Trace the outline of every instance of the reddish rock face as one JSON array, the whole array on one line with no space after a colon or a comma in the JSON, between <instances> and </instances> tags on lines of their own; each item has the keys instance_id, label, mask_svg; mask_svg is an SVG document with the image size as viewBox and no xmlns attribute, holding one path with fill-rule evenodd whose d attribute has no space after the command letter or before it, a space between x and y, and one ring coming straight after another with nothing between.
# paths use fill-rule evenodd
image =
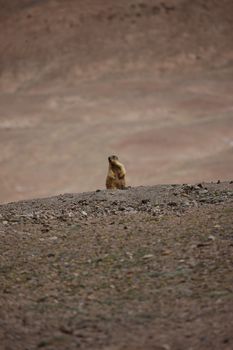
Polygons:
<instances>
[{"instance_id":1,"label":"reddish rock face","mask_svg":"<svg viewBox=\"0 0 233 350\"><path fill-rule=\"evenodd\" d=\"M106 168L106 156L117 153L127 167L129 184L133 185L179 182L211 181L218 179L230 179L233 171L232 152L233 139L232 116L233 104L232 100L233 88L232 78L233 26L232 22L233 4L231 0L219 1L208 0L192 1L177 0L129 2L124 0L114 1L89 1L70 0L66 1L0 0L0 202L43 196L66 192L79 192L104 187Z\"/></svg>"}]
</instances>

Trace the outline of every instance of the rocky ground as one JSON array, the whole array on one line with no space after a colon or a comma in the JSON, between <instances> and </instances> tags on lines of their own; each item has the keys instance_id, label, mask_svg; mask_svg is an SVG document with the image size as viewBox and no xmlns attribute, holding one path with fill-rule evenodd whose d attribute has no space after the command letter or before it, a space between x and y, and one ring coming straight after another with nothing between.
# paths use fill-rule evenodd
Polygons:
<instances>
[{"instance_id":1,"label":"rocky ground","mask_svg":"<svg viewBox=\"0 0 233 350\"><path fill-rule=\"evenodd\" d=\"M141 350L146 349L162 350L195 349L233 349L232 329L233 323L233 181L221 183L202 183L194 185L171 185L130 188L123 191L100 191L78 194L67 194L45 199L25 201L0 205L0 294L0 350L69 349Z\"/></svg>"}]
</instances>

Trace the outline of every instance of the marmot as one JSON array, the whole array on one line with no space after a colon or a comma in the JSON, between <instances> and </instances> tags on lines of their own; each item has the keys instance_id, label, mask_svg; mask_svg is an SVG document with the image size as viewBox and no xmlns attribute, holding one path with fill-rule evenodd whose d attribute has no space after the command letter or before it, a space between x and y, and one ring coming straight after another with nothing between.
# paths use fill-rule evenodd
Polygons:
<instances>
[{"instance_id":1,"label":"marmot","mask_svg":"<svg viewBox=\"0 0 233 350\"><path fill-rule=\"evenodd\" d=\"M106 188L109 189L124 189L126 185L125 181L125 177L126 173L125 168L123 164L119 162L118 157L115 155L113 155L108 157L109 164L108 175L107 173L106 184Z\"/></svg>"}]
</instances>

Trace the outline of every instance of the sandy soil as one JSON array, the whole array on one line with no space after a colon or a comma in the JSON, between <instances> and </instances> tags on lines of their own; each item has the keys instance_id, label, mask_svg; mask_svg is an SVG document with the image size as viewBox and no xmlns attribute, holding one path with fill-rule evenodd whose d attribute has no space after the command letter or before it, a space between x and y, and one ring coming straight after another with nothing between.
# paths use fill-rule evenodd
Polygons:
<instances>
[{"instance_id":1,"label":"sandy soil","mask_svg":"<svg viewBox=\"0 0 233 350\"><path fill-rule=\"evenodd\" d=\"M107 169L107 155L117 154L128 169L128 182L131 186L205 181L230 180L233 172L232 152L233 136L232 114L233 74L232 62L233 52L232 1L199 0L195 1L179 0L127 2L123 1L83 1L53 1L11 0L11 2L0 1L0 194L0 203L23 199L47 196L68 192L88 191L103 188Z\"/></svg>"},{"instance_id":2,"label":"sandy soil","mask_svg":"<svg viewBox=\"0 0 233 350\"><path fill-rule=\"evenodd\" d=\"M50 198L0 205L0 286L0 338L1 350L70 349L140 350L145 349L158 350L201 349L231 350L233 345L232 329L233 325L233 274L232 269L233 229L233 181L218 184L176 185L131 188L120 191L102 191L79 194L68 194Z\"/></svg>"}]
</instances>

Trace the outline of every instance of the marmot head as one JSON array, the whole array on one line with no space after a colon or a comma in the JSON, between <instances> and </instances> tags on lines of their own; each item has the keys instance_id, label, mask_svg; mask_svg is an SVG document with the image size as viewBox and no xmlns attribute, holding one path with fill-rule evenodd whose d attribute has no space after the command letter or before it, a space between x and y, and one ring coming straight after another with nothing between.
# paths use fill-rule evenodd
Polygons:
<instances>
[{"instance_id":1,"label":"marmot head","mask_svg":"<svg viewBox=\"0 0 233 350\"><path fill-rule=\"evenodd\" d=\"M118 161L118 157L115 155L111 155L113 156L109 156L108 159L109 163L111 164L115 164L116 161Z\"/></svg>"}]
</instances>

